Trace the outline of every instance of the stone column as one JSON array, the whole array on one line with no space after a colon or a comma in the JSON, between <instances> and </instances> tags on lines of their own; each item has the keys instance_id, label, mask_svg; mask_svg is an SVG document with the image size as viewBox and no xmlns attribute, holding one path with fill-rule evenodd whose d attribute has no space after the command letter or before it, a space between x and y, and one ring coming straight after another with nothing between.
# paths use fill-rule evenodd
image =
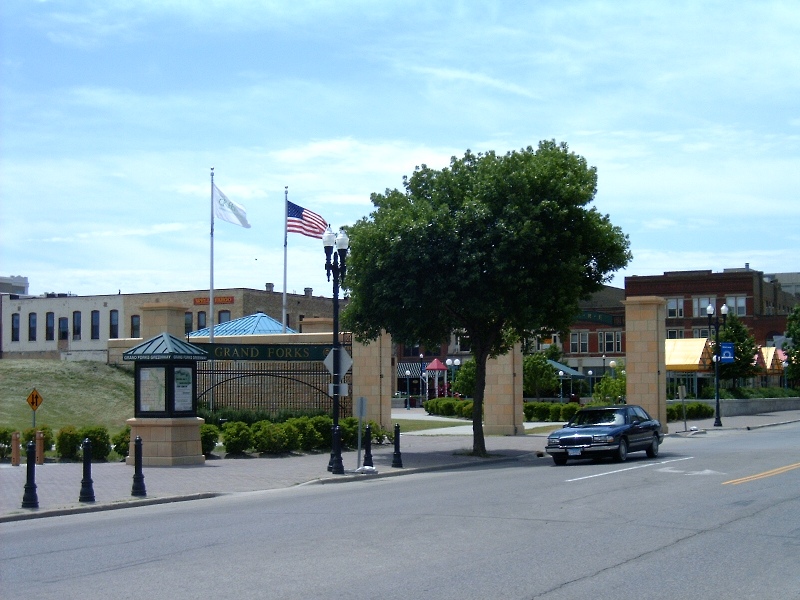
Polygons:
<instances>
[{"instance_id":1,"label":"stone column","mask_svg":"<svg viewBox=\"0 0 800 600\"><path fill-rule=\"evenodd\" d=\"M355 408L357 397L362 396L367 399L367 420L379 423L383 428L388 430L392 428L391 415L392 387L396 369L392 355L392 344L391 337L384 332L378 339L365 345L354 340L352 346L353 365L352 370L352 392L353 408Z\"/></svg>"},{"instance_id":2,"label":"stone column","mask_svg":"<svg viewBox=\"0 0 800 600\"><path fill-rule=\"evenodd\" d=\"M653 296L628 297L623 303L625 307L626 333L626 361L625 365L627 381L627 403L640 405L652 416L660 420L666 434L667 430L666 401L665 327L666 311L666 302L664 298Z\"/></svg>"},{"instance_id":3,"label":"stone column","mask_svg":"<svg viewBox=\"0 0 800 600\"><path fill-rule=\"evenodd\" d=\"M517 343L510 352L487 362L486 386L484 400L484 435L524 435L524 429L522 359L521 345Z\"/></svg>"}]
</instances>

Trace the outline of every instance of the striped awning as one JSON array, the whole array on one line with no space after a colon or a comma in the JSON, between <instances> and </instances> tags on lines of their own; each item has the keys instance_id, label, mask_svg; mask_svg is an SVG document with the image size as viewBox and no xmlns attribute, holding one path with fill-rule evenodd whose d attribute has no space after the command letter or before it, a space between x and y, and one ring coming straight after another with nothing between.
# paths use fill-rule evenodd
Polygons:
<instances>
[{"instance_id":1,"label":"striped awning","mask_svg":"<svg viewBox=\"0 0 800 600\"><path fill-rule=\"evenodd\" d=\"M406 377L406 371L410 371L409 377L414 378L419 378L421 373L421 362L399 362L397 365L397 377L402 378Z\"/></svg>"}]
</instances>

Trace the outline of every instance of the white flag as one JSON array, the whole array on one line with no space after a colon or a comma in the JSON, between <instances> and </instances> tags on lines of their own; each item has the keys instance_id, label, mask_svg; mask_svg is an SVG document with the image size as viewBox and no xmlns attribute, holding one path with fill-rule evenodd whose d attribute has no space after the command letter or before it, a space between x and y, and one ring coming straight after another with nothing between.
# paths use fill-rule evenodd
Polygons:
<instances>
[{"instance_id":1,"label":"white flag","mask_svg":"<svg viewBox=\"0 0 800 600\"><path fill-rule=\"evenodd\" d=\"M223 192L213 185L213 197L214 215L218 218L233 224L239 225L245 228L251 227L248 221L244 207L237 203L228 199Z\"/></svg>"}]
</instances>

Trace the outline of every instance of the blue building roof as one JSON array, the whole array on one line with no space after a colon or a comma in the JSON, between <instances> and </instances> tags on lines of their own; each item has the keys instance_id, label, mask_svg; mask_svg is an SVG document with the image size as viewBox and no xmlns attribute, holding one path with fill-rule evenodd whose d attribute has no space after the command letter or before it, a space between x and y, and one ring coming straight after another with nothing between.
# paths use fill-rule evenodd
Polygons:
<instances>
[{"instance_id":1,"label":"blue building roof","mask_svg":"<svg viewBox=\"0 0 800 600\"><path fill-rule=\"evenodd\" d=\"M260 312L255 314L237 319L218 324L214 328L214 336L239 336L273 334L278 334L283 333L283 328L281 323L266 314ZM210 328L207 327L187 334L189 338L196 337L210 337ZM285 333L298 333L287 327Z\"/></svg>"},{"instance_id":2,"label":"blue building roof","mask_svg":"<svg viewBox=\"0 0 800 600\"><path fill-rule=\"evenodd\" d=\"M123 353L123 360L128 361L163 360L189 360L202 361L207 360L208 356L206 351L171 335L167 333L162 333Z\"/></svg>"}]
</instances>

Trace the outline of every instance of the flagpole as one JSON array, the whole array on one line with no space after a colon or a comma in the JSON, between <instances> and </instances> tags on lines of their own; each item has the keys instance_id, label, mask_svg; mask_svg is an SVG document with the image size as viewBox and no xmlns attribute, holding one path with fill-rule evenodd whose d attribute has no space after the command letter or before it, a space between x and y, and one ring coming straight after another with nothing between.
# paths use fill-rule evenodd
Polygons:
<instances>
[{"instance_id":1,"label":"flagpole","mask_svg":"<svg viewBox=\"0 0 800 600\"><path fill-rule=\"evenodd\" d=\"M211 167L211 176L210 229L210 292L209 299L210 329L209 340L210 344L214 344L214 167ZM209 405L209 410L213 412L214 392L214 362L212 356L211 367L211 383Z\"/></svg>"},{"instance_id":2,"label":"flagpole","mask_svg":"<svg viewBox=\"0 0 800 600\"><path fill-rule=\"evenodd\" d=\"M282 310L282 333L286 333L287 324L287 259L288 237L288 186L285 186L285 203L284 232L284 260L283 283Z\"/></svg>"}]
</instances>

